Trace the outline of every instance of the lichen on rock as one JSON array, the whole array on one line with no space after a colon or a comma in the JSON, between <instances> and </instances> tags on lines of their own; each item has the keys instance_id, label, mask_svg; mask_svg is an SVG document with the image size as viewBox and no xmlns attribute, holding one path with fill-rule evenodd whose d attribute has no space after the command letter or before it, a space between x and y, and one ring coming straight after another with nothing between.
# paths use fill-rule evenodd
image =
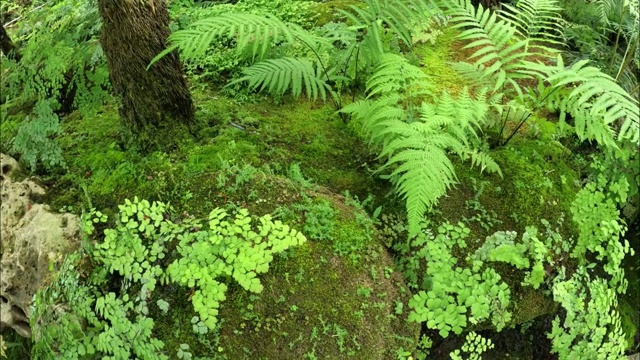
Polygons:
<instances>
[{"instance_id":1,"label":"lichen on rock","mask_svg":"<svg viewBox=\"0 0 640 360\"><path fill-rule=\"evenodd\" d=\"M0 253L0 310L1 316L0 327L10 327L23 337L31 337L31 330L29 324L30 309L34 295L48 280L50 273L49 264L62 259L63 255L76 249L80 242L80 222L78 216L70 214L58 214L51 211L48 205L33 203L35 197L44 195L44 189L33 180L13 181L12 174L20 168L16 160L0 153L1 174Z\"/></svg>"}]
</instances>

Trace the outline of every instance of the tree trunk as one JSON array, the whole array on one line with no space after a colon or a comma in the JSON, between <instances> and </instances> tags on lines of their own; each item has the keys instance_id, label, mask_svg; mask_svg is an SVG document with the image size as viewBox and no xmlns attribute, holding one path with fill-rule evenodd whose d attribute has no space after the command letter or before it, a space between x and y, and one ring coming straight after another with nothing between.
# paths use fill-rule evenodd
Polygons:
<instances>
[{"instance_id":1,"label":"tree trunk","mask_svg":"<svg viewBox=\"0 0 640 360\"><path fill-rule=\"evenodd\" d=\"M0 45L2 53L8 58L19 62L21 58L21 55L16 46L6 31L4 26L0 26Z\"/></svg>"},{"instance_id":2,"label":"tree trunk","mask_svg":"<svg viewBox=\"0 0 640 360\"><path fill-rule=\"evenodd\" d=\"M164 0L99 0L98 4L102 22L101 44L107 59L112 86L120 101L119 112L126 129L130 130L134 142L146 149L155 148L182 133L193 120L194 109L190 94L177 53L168 54L146 71L150 61L165 48L169 30L169 15Z\"/></svg>"}]
</instances>

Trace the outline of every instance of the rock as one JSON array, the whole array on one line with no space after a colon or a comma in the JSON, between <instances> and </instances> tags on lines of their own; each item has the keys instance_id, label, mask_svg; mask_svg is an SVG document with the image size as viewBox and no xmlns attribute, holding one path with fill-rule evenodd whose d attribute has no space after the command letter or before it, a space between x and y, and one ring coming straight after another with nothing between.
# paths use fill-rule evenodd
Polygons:
<instances>
[{"instance_id":1,"label":"rock","mask_svg":"<svg viewBox=\"0 0 640 360\"><path fill-rule=\"evenodd\" d=\"M11 174L20 167L12 157L0 154L1 171L0 176L1 188L0 237L0 328L11 327L21 336L30 337L31 333L29 325L30 308L36 291L45 285L49 277L49 264L62 259L63 255L76 249L80 242L80 217L70 214L58 214L51 212L48 205L32 203L34 196L42 196L45 192L43 188L31 180L16 182L11 179Z\"/></svg>"}]
</instances>

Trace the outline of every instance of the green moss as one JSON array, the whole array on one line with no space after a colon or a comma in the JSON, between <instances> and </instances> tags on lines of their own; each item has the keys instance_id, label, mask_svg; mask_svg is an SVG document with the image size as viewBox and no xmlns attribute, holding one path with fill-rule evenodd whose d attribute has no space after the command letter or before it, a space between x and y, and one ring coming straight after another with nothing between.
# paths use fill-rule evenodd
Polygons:
<instances>
[{"instance_id":1,"label":"green moss","mask_svg":"<svg viewBox=\"0 0 640 360\"><path fill-rule=\"evenodd\" d=\"M404 281L399 273L385 274L385 268L393 268L392 260L377 241L373 233L372 222L364 212L346 204L346 199L323 188L308 190L305 198L301 196L301 185L285 178L257 171L248 180L237 186L238 170L203 174L193 178L188 184L193 192L193 198L184 202L180 209L202 217L214 206L247 207L252 214L276 213L277 208L288 210L281 213L292 227L302 229L313 204L322 204L332 210L330 238L320 241L311 240L300 247L293 248L275 260L268 273L260 277L265 289L261 294L251 294L229 281L229 292L220 312L221 326L219 334L209 334L200 338L192 333L190 321L194 314L188 301L190 290L172 286L164 287L155 293L154 302L161 298L172 305L169 314L165 316L152 306L152 315L157 321L155 335L167 344L167 349L173 351L182 343L189 344L197 356L211 356L215 354L231 359L255 358L276 359L287 353L287 358L299 358L312 353L324 358L341 358L350 354L356 359L389 359L399 347L410 348L415 345L419 331L419 325L405 323L406 314L395 314L396 302L406 303L410 294L404 287ZM373 295L368 300L357 296L358 287L371 287ZM227 181L218 182L221 177Z\"/></svg>"},{"instance_id":2,"label":"green moss","mask_svg":"<svg viewBox=\"0 0 640 360\"><path fill-rule=\"evenodd\" d=\"M555 227L559 218L564 217L563 225L559 228L562 235L567 238L576 236L577 230L571 220L570 213L570 206L580 188L579 174L573 167L570 154L559 144L537 140L520 139L515 139L507 146L494 149L489 153L499 165L503 174L502 178L496 174L481 174L478 169L473 168L467 163L455 163L456 173L460 183L441 200L438 208L443 217L453 221L471 218L481 213L469 202L477 198L478 206L486 211L484 224L494 224L485 228L478 222L469 223L474 233L480 240L498 230L512 230L522 233L526 226L541 226L540 219L546 219Z\"/></svg>"},{"instance_id":3,"label":"green moss","mask_svg":"<svg viewBox=\"0 0 640 360\"><path fill-rule=\"evenodd\" d=\"M619 302L618 310L621 316L621 324L627 343L627 350L634 350L635 346L635 338L638 330L638 326L640 326L640 321L638 311L639 310L634 308L626 299L622 298Z\"/></svg>"},{"instance_id":4,"label":"green moss","mask_svg":"<svg viewBox=\"0 0 640 360\"><path fill-rule=\"evenodd\" d=\"M298 162L305 176L337 193L347 190L364 198L370 190L388 186L379 182L359 169L370 160L367 147L337 115L331 106L300 100L277 104L266 102L238 105L219 96L212 100L210 95L200 94L200 122L217 128L216 138L203 138L202 141L219 146L222 153L227 152L238 161L246 162L260 168L261 164L268 164L274 168L281 167ZM229 144L233 144L234 148L229 149Z\"/></svg>"},{"instance_id":5,"label":"green moss","mask_svg":"<svg viewBox=\"0 0 640 360\"><path fill-rule=\"evenodd\" d=\"M440 94L443 90L455 95L459 93L467 82L461 75L452 68L451 63L453 61L452 46L455 37L457 33L455 29L445 28L437 29L442 32L436 39L433 45L428 42L416 45L412 52L416 56L418 64L429 77L429 81L433 86L432 90L434 94Z\"/></svg>"},{"instance_id":6,"label":"green moss","mask_svg":"<svg viewBox=\"0 0 640 360\"><path fill-rule=\"evenodd\" d=\"M348 10L350 5L357 5L362 3L356 0L329 0L316 3L312 8L313 13L317 14L315 21L318 26L322 26L330 22L335 22L339 21L344 17L340 15L339 10Z\"/></svg>"}]
</instances>

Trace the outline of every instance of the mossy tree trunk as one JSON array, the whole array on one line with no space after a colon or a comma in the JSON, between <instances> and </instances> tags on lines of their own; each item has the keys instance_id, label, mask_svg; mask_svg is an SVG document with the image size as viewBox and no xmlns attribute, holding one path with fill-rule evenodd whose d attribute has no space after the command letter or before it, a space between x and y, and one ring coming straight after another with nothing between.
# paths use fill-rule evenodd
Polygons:
<instances>
[{"instance_id":1,"label":"mossy tree trunk","mask_svg":"<svg viewBox=\"0 0 640 360\"><path fill-rule=\"evenodd\" d=\"M169 14L164 0L99 0L98 4L102 22L102 32L100 41L108 62L112 86L120 101L119 111L125 128L132 133L134 143L144 149L152 149L167 145L166 141L178 138L193 120L194 109L191 97L177 53L168 54L147 70L147 66L154 57L165 49L169 30Z\"/></svg>"}]
</instances>

